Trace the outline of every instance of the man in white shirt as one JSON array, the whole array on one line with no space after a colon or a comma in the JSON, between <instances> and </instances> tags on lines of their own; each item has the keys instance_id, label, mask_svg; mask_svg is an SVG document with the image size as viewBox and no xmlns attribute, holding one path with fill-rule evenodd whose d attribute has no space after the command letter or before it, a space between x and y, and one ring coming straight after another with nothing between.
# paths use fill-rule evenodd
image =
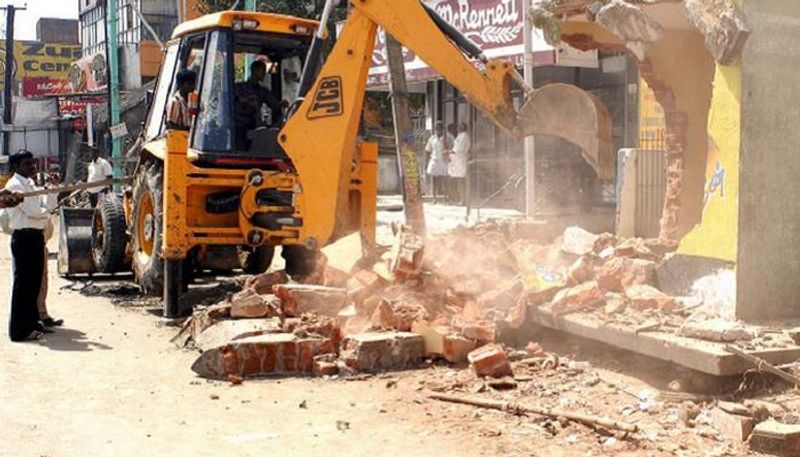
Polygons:
<instances>
[{"instance_id":1,"label":"man in white shirt","mask_svg":"<svg viewBox=\"0 0 800 457\"><path fill-rule=\"evenodd\" d=\"M458 125L458 133L453 143L453 147L449 154L448 173L449 173L452 189L452 201L459 205L464 205L466 201L466 180L471 142L469 134L469 127L465 122Z\"/></svg>"},{"instance_id":2,"label":"man in white shirt","mask_svg":"<svg viewBox=\"0 0 800 457\"><path fill-rule=\"evenodd\" d=\"M44 231L51 211L55 208L57 200L55 195L50 194L45 196L27 197L16 207L6 209L9 219L9 226L12 231L11 240L11 248L13 260L13 282L9 330L9 338L15 342L38 339L42 336L43 325L39 321L37 302L40 291L45 259ZM9 166L14 174L6 184L5 190L20 193L30 192L36 190L31 178L35 172L33 156L29 151L22 151L9 156Z\"/></svg>"},{"instance_id":3,"label":"man in white shirt","mask_svg":"<svg viewBox=\"0 0 800 457\"><path fill-rule=\"evenodd\" d=\"M113 178L113 170L109 161L100 156L99 149L95 148L92 151L92 161L89 163L88 168L87 182L91 183ZM108 189L108 187L100 188L88 188L92 208L96 206L100 195Z\"/></svg>"},{"instance_id":4,"label":"man in white shirt","mask_svg":"<svg viewBox=\"0 0 800 457\"><path fill-rule=\"evenodd\" d=\"M452 136L446 133L443 122L437 122L435 126L435 133L429 138L425 150L430 155L426 172L433 180L433 195L435 204L438 195L444 195L444 185L448 172L447 160L445 154L452 146L453 142Z\"/></svg>"}]
</instances>

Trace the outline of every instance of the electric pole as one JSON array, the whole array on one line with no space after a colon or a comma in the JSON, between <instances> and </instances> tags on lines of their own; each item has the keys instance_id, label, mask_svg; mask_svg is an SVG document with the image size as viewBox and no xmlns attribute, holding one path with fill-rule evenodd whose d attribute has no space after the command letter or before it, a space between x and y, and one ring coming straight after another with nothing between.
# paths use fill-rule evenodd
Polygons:
<instances>
[{"instance_id":1,"label":"electric pole","mask_svg":"<svg viewBox=\"0 0 800 457\"><path fill-rule=\"evenodd\" d=\"M415 138L408 105L408 92L401 44L386 32L386 48L392 100L396 145L402 185L406 221L415 233L424 236L426 228L423 202L422 197L420 172L415 147Z\"/></svg>"},{"instance_id":2,"label":"electric pole","mask_svg":"<svg viewBox=\"0 0 800 457\"><path fill-rule=\"evenodd\" d=\"M113 138L111 127L120 124L119 64L117 38L117 29L118 19L117 4L116 0L106 0L105 5L105 14L107 34L106 45L108 67L109 69L108 93L109 103L109 134L112 140L112 160L114 175L116 177L122 177L121 165L122 151L122 138Z\"/></svg>"},{"instance_id":3,"label":"electric pole","mask_svg":"<svg viewBox=\"0 0 800 457\"><path fill-rule=\"evenodd\" d=\"M525 213L528 218L534 217L536 211L535 158L535 136L527 136L524 141L525 186ZM534 76L533 29L532 24L528 17L531 9L532 0L523 0L523 9L524 58L523 75L525 82L531 89L534 88Z\"/></svg>"},{"instance_id":4,"label":"electric pole","mask_svg":"<svg viewBox=\"0 0 800 457\"><path fill-rule=\"evenodd\" d=\"M22 11L26 10L26 6L21 7L17 7L9 3L6 7L0 7L0 9L5 10L6 14L5 59L3 113L3 123L4 127L3 136L3 151L6 156L10 155L10 139L11 131L9 130L12 123L12 106L14 79L13 75L15 62L14 53L14 32L15 12L18 10Z\"/></svg>"}]
</instances>

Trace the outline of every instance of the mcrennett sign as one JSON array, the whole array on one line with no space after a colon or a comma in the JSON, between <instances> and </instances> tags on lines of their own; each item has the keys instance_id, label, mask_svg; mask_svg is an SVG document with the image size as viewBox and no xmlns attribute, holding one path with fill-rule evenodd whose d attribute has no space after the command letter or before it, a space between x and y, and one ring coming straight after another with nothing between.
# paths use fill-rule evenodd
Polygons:
<instances>
[{"instance_id":1,"label":"mcrennett sign","mask_svg":"<svg viewBox=\"0 0 800 457\"><path fill-rule=\"evenodd\" d=\"M424 0L426 4L434 8L443 19L458 29L480 47L489 58L509 57L516 65L521 65L523 52L523 21L522 0ZM379 31L373 56L373 65L369 74L369 85L382 85L388 83L388 70L385 49L385 35ZM404 60L408 79L414 81L436 78L436 73L412 52L404 49ZM535 49L535 63L539 65L553 64L555 59L553 49L539 44L542 40L534 40L536 44Z\"/></svg>"}]
</instances>

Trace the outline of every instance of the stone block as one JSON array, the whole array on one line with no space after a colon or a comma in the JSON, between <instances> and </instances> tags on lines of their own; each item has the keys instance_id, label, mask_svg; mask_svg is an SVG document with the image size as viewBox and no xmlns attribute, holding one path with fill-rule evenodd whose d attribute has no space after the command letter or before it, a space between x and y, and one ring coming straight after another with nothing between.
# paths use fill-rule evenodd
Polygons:
<instances>
[{"instance_id":1,"label":"stone block","mask_svg":"<svg viewBox=\"0 0 800 457\"><path fill-rule=\"evenodd\" d=\"M749 440L749 447L752 451L781 456L790 457L795 457L800 455L800 425L794 424L786 424L771 420L767 420L756 425L753 430Z\"/></svg>"},{"instance_id":2,"label":"stone block","mask_svg":"<svg viewBox=\"0 0 800 457\"><path fill-rule=\"evenodd\" d=\"M334 352L334 343L328 338L312 339L301 339L290 333L274 333L245 338L208 349L201 354L191 367L200 376L211 378L223 379L230 375L251 376L278 374L311 374L314 368L314 356L326 353Z\"/></svg>"},{"instance_id":3,"label":"stone block","mask_svg":"<svg viewBox=\"0 0 800 457\"><path fill-rule=\"evenodd\" d=\"M710 413L711 419L716 429L720 431L725 436L737 442L743 442L747 440L753 430L754 424L753 418L748 416L730 413L716 406Z\"/></svg>"},{"instance_id":4,"label":"stone block","mask_svg":"<svg viewBox=\"0 0 800 457\"><path fill-rule=\"evenodd\" d=\"M424 357L425 349L423 337L417 334L405 332L372 332L348 336L342 341L340 354L342 359L349 368L362 372L372 372L376 371L401 369L416 365Z\"/></svg>"},{"instance_id":5,"label":"stone block","mask_svg":"<svg viewBox=\"0 0 800 457\"><path fill-rule=\"evenodd\" d=\"M500 378L506 376L513 376L513 372L506 354L501 346L494 344L489 344L474 350L468 354L468 359L476 375L480 377L489 377Z\"/></svg>"},{"instance_id":6,"label":"stone block","mask_svg":"<svg viewBox=\"0 0 800 457\"><path fill-rule=\"evenodd\" d=\"M274 294L282 300L284 315L291 317L299 316L305 313L314 313L333 317L337 316L340 310L344 307L347 302L346 289L322 286L294 284L276 285Z\"/></svg>"}]
</instances>

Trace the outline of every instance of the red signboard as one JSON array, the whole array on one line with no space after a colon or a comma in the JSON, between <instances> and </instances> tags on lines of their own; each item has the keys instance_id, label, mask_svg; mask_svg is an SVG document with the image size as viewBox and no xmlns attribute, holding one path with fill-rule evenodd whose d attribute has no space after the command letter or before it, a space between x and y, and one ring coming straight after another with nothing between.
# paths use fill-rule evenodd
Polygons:
<instances>
[{"instance_id":1,"label":"red signboard","mask_svg":"<svg viewBox=\"0 0 800 457\"><path fill-rule=\"evenodd\" d=\"M524 14L522 10L522 0L425 0L425 3L434 8L443 19L458 29L480 47L488 58L509 58L517 65L522 65L523 47L523 26ZM382 85L388 83L388 70L386 59L384 34L380 31L373 54L373 65L370 71L369 81L370 85ZM404 49L404 56L407 78L411 81L418 81L435 78L437 74L412 52ZM535 40L536 44L534 58L536 65L551 65L555 63L555 52L551 47L542 45L544 40Z\"/></svg>"}]
</instances>

